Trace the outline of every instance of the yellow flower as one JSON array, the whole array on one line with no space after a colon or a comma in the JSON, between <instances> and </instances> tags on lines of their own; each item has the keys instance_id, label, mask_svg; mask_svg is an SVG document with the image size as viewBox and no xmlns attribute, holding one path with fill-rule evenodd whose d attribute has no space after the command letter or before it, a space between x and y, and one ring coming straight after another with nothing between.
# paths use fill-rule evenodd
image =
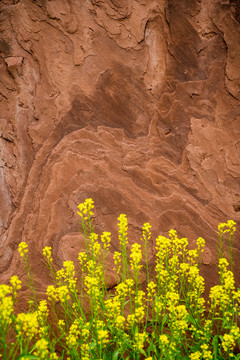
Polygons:
<instances>
[{"instance_id":1,"label":"yellow flower","mask_svg":"<svg viewBox=\"0 0 240 360\"><path fill-rule=\"evenodd\" d=\"M127 321L130 327L132 327L135 322L135 315L133 314L129 314L127 317Z\"/></svg>"},{"instance_id":2,"label":"yellow flower","mask_svg":"<svg viewBox=\"0 0 240 360\"><path fill-rule=\"evenodd\" d=\"M65 326L65 321L62 319L61 318L58 322L58 327L62 330Z\"/></svg>"},{"instance_id":3,"label":"yellow flower","mask_svg":"<svg viewBox=\"0 0 240 360\"><path fill-rule=\"evenodd\" d=\"M117 252L114 252L113 258L115 266L116 266L116 268L112 269L118 273L116 274L119 274L121 270L121 253L116 251Z\"/></svg>"},{"instance_id":4,"label":"yellow flower","mask_svg":"<svg viewBox=\"0 0 240 360\"><path fill-rule=\"evenodd\" d=\"M143 228L142 226L143 238L142 240L146 243L148 242L149 239L150 241L151 235L151 225L148 223L144 223Z\"/></svg>"},{"instance_id":5,"label":"yellow flower","mask_svg":"<svg viewBox=\"0 0 240 360\"><path fill-rule=\"evenodd\" d=\"M83 266L84 268L84 265L87 260L87 256L86 252L80 252L78 258L80 266Z\"/></svg>"},{"instance_id":6,"label":"yellow flower","mask_svg":"<svg viewBox=\"0 0 240 360\"><path fill-rule=\"evenodd\" d=\"M66 342L69 348L73 348L77 349L78 345L78 339L80 335L81 325L81 319L79 322L79 319L76 319L71 325L69 329L69 333L67 337L66 338Z\"/></svg>"},{"instance_id":7,"label":"yellow flower","mask_svg":"<svg viewBox=\"0 0 240 360\"><path fill-rule=\"evenodd\" d=\"M118 230L118 235L121 247L122 246L124 246L128 244L128 238L127 234L128 226L127 218L125 214L120 214L118 218L119 223L118 224L119 232Z\"/></svg>"},{"instance_id":8,"label":"yellow flower","mask_svg":"<svg viewBox=\"0 0 240 360\"><path fill-rule=\"evenodd\" d=\"M200 360L201 356L201 354L198 350L197 352L195 352L190 355L190 359L193 360Z\"/></svg>"},{"instance_id":9,"label":"yellow flower","mask_svg":"<svg viewBox=\"0 0 240 360\"><path fill-rule=\"evenodd\" d=\"M168 335L163 334L159 336L159 341L161 345L168 345L169 344L169 340L167 336Z\"/></svg>"},{"instance_id":10,"label":"yellow flower","mask_svg":"<svg viewBox=\"0 0 240 360\"><path fill-rule=\"evenodd\" d=\"M28 252L28 246L26 242L22 242L18 245L18 249L20 256L21 257L25 257L25 256Z\"/></svg>"},{"instance_id":11,"label":"yellow flower","mask_svg":"<svg viewBox=\"0 0 240 360\"><path fill-rule=\"evenodd\" d=\"M197 240L197 244L198 250L199 253L204 251L205 244L205 240L203 238L199 237Z\"/></svg>"},{"instance_id":12,"label":"yellow flower","mask_svg":"<svg viewBox=\"0 0 240 360\"><path fill-rule=\"evenodd\" d=\"M206 360L211 360L212 358L212 354L210 350L209 349L207 344L203 344L202 346L201 344L201 348L203 352L202 356L203 354L203 359Z\"/></svg>"},{"instance_id":13,"label":"yellow flower","mask_svg":"<svg viewBox=\"0 0 240 360\"><path fill-rule=\"evenodd\" d=\"M58 294L59 301L63 303L69 300L70 300L69 291L67 287L67 286L62 285L64 286L61 286L56 289L57 296Z\"/></svg>"},{"instance_id":14,"label":"yellow flower","mask_svg":"<svg viewBox=\"0 0 240 360\"><path fill-rule=\"evenodd\" d=\"M13 305L14 305L13 301L12 296L7 296L1 297L1 287L3 287L3 285L1 285L0 288L0 322L2 325L3 327L3 324L8 325L12 323L11 315L13 314Z\"/></svg>"},{"instance_id":15,"label":"yellow flower","mask_svg":"<svg viewBox=\"0 0 240 360\"><path fill-rule=\"evenodd\" d=\"M85 220L87 220L89 217L94 215L93 211L92 211L94 208L94 201L90 198L83 201L85 202L78 205L79 210L78 213L81 218Z\"/></svg>"},{"instance_id":16,"label":"yellow flower","mask_svg":"<svg viewBox=\"0 0 240 360\"><path fill-rule=\"evenodd\" d=\"M233 351L233 349L237 340L239 339L240 335L240 330L237 326L233 326L229 334L224 334L223 337L222 346L225 352Z\"/></svg>"},{"instance_id":17,"label":"yellow flower","mask_svg":"<svg viewBox=\"0 0 240 360\"><path fill-rule=\"evenodd\" d=\"M145 313L144 310L144 306L140 306L136 308L135 311L135 318L138 323L142 321L144 317Z\"/></svg>"},{"instance_id":18,"label":"yellow flower","mask_svg":"<svg viewBox=\"0 0 240 360\"><path fill-rule=\"evenodd\" d=\"M41 360L49 359L48 341L47 340L42 338L43 339L38 340L35 345L36 349L35 347L34 355L38 356Z\"/></svg>"},{"instance_id":19,"label":"yellow flower","mask_svg":"<svg viewBox=\"0 0 240 360\"><path fill-rule=\"evenodd\" d=\"M31 340L34 337L38 334L39 325L38 321L37 312L33 313L26 313L28 314L22 313L18 314L16 320L17 323L16 328L18 332L18 334L24 335Z\"/></svg>"},{"instance_id":20,"label":"yellow flower","mask_svg":"<svg viewBox=\"0 0 240 360\"><path fill-rule=\"evenodd\" d=\"M41 323L42 323L46 321L49 314L49 311L47 305L47 301L45 300L41 300L38 307L37 313L38 317L38 321Z\"/></svg>"},{"instance_id":21,"label":"yellow flower","mask_svg":"<svg viewBox=\"0 0 240 360\"><path fill-rule=\"evenodd\" d=\"M141 351L143 349L145 341L147 338L147 334L146 332L140 333L136 332L135 335L135 344L133 346L137 351Z\"/></svg>"},{"instance_id":22,"label":"yellow flower","mask_svg":"<svg viewBox=\"0 0 240 360\"><path fill-rule=\"evenodd\" d=\"M52 248L47 246L43 249L43 256L44 256L46 257L48 262L52 263L52 261L53 261L51 252Z\"/></svg>"},{"instance_id":23,"label":"yellow flower","mask_svg":"<svg viewBox=\"0 0 240 360\"><path fill-rule=\"evenodd\" d=\"M224 234L225 233L229 232L230 236L231 235L236 231L236 223L232 220L230 220L226 223L220 223L218 226L218 230L220 235Z\"/></svg>"},{"instance_id":24,"label":"yellow flower","mask_svg":"<svg viewBox=\"0 0 240 360\"><path fill-rule=\"evenodd\" d=\"M108 339L109 335L108 336L108 331L103 329L101 329L97 331L98 343L100 345L104 345L108 343Z\"/></svg>"},{"instance_id":25,"label":"yellow flower","mask_svg":"<svg viewBox=\"0 0 240 360\"><path fill-rule=\"evenodd\" d=\"M151 282L149 282L147 286L148 295L150 298L150 296L152 297L156 295L156 290L155 290L157 286L152 280Z\"/></svg>"},{"instance_id":26,"label":"yellow flower","mask_svg":"<svg viewBox=\"0 0 240 360\"><path fill-rule=\"evenodd\" d=\"M128 295L129 291L127 284L123 282L119 283L116 287L116 293L119 298L119 299L123 299Z\"/></svg>"},{"instance_id":27,"label":"yellow flower","mask_svg":"<svg viewBox=\"0 0 240 360\"><path fill-rule=\"evenodd\" d=\"M130 264L132 271L136 274L139 272L142 267L142 265L140 265L142 259L141 246L140 244L136 243L134 243L131 248L130 260Z\"/></svg>"},{"instance_id":28,"label":"yellow flower","mask_svg":"<svg viewBox=\"0 0 240 360\"><path fill-rule=\"evenodd\" d=\"M118 315L115 321L116 327L119 328L123 328L125 320L125 317L121 315Z\"/></svg>"},{"instance_id":29,"label":"yellow flower","mask_svg":"<svg viewBox=\"0 0 240 360\"><path fill-rule=\"evenodd\" d=\"M103 244L103 248L107 250L109 250L111 239L111 234L110 232L106 232L105 230L101 236L101 240Z\"/></svg>"},{"instance_id":30,"label":"yellow flower","mask_svg":"<svg viewBox=\"0 0 240 360\"><path fill-rule=\"evenodd\" d=\"M15 276L15 275L11 277L10 282L12 286L13 290L13 293L16 293L16 291L21 289L21 280L19 280L18 276Z\"/></svg>"}]
</instances>

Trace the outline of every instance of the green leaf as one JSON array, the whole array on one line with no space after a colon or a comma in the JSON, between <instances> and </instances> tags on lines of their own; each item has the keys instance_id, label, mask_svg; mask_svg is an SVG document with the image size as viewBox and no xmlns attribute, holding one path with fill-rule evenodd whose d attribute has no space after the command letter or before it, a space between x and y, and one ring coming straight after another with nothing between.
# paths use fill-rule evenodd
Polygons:
<instances>
[{"instance_id":1,"label":"green leaf","mask_svg":"<svg viewBox=\"0 0 240 360\"><path fill-rule=\"evenodd\" d=\"M213 351L213 359L216 360L217 360L218 348L219 347L218 340L218 335L215 335L212 341Z\"/></svg>"},{"instance_id":2,"label":"green leaf","mask_svg":"<svg viewBox=\"0 0 240 360\"><path fill-rule=\"evenodd\" d=\"M119 355L119 350L116 349L113 354L112 356L112 360L117 360Z\"/></svg>"},{"instance_id":3,"label":"green leaf","mask_svg":"<svg viewBox=\"0 0 240 360\"><path fill-rule=\"evenodd\" d=\"M163 317L162 322L162 326L165 324L168 317L168 316L166 313Z\"/></svg>"},{"instance_id":4,"label":"green leaf","mask_svg":"<svg viewBox=\"0 0 240 360\"><path fill-rule=\"evenodd\" d=\"M146 352L142 349L140 349L140 353L144 355L146 358L147 356Z\"/></svg>"}]
</instances>

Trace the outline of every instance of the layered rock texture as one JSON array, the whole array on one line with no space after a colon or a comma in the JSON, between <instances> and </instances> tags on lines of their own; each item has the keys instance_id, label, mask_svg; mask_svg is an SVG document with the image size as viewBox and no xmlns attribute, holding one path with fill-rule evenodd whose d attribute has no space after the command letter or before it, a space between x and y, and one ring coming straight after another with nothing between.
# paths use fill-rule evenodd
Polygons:
<instances>
[{"instance_id":1,"label":"layered rock texture","mask_svg":"<svg viewBox=\"0 0 240 360\"><path fill-rule=\"evenodd\" d=\"M20 0L1 0L0 5L0 72L0 203L0 280L5 283L13 273L22 276L17 248L19 241L26 241L30 248L30 256L39 291L43 291L47 281L41 251L44 246L52 246L55 261L60 267L63 260L75 260L84 243L79 233L77 205L91 196L96 204L96 232L107 230L113 233L111 253L118 248L117 231L117 216L125 212L129 221L129 241L134 242L140 238L142 224L147 221L151 222L153 235L166 234L171 227L178 230L180 236L187 236L192 246L199 235L206 239L206 248L202 268L210 286L215 281L217 254L217 223L232 219L238 222L238 232L234 241L235 270L239 272L240 250L239 223L240 213L240 0ZM154 260L153 244L148 250ZM109 254L109 270L112 260Z\"/></svg>"}]
</instances>

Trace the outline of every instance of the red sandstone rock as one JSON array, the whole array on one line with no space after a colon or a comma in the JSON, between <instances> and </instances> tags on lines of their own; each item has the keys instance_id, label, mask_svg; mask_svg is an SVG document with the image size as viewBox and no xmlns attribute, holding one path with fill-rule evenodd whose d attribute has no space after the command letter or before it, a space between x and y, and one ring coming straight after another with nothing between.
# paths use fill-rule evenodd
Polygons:
<instances>
[{"instance_id":1,"label":"red sandstone rock","mask_svg":"<svg viewBox=\"0 0 240 360\"><path fill-rule=\"evenodd\" d=\"M41 258L41 250L46 245L52 246L56 263L61 266L63 260L75 258L82 247L81 236L78 243L78 226L77 204L92 196L96 205L96 231L108 230L113 233L112 253L117 247L117 216L124 211L128 217L131 243L140 238L140 228L144 222L151 221L154 236L167 233L170 228L175 228L193 243L199 235L206 239L207 249L203 262L203 270L209 284L214 283L214 276L210 268L216 261L217 234L216 229L218 223L230 219L237 221L238 233L234 242L235 269L239 272L240 250L239 234L240 170L240 55L240 39L239 10L232 2L184 0L67 1L63 0L11 1L4 0L0 4L1 28L0 51L0 102L1 106L0 133L0 237L0 282L6 282L13 273L21 274L17 246L20 241L26 241L30 247L33 268L40 288L45 286L48 281ZM153 245L149 252L153 257ZM110 285L115 282L111 276Z\"/></svg>"}]
</instances>

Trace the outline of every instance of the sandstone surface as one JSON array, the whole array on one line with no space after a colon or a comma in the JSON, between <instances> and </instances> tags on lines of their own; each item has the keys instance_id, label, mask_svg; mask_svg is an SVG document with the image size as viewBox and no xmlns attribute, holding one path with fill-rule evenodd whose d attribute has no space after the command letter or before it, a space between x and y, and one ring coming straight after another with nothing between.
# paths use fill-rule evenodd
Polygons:
<instances>
[{"instance_id":1,"label":"sandstone surface","mask_svg":"<svg viewBox=\"0 0 240 360\"><path fill-rule=\"evenodd\" d=\"M107 230L113 233L112 252L117 249L117 216L125 212L129 221L129 238L132 243L140 237L142 224L147 221L151 222L153 235L166 234L171 227L179 231L180 236L187 236L192 245L199 236L204 237L207 243L202 269L210 287L215 281L217 252L217 224L230 219L237 221L238 232L234 241L235 270L239 281L240 242L240 4L238 0L20 0L1 0L0 5L0 154L0 282L8 282L10 276L17 274L23 277L17 250L18 242L25 241L29 244L32 266L40 293L49 282L40 253L45 245L52 246L54 259L59 267L65 259L74 260L84 245L79 232L77 205L91 196L96 204L96 232ZM154 260L153 245L148 249ZM109 254L109 270L112 263ZM111 284L116 280L111 276Z\"/></svg>"}]
</instances>

